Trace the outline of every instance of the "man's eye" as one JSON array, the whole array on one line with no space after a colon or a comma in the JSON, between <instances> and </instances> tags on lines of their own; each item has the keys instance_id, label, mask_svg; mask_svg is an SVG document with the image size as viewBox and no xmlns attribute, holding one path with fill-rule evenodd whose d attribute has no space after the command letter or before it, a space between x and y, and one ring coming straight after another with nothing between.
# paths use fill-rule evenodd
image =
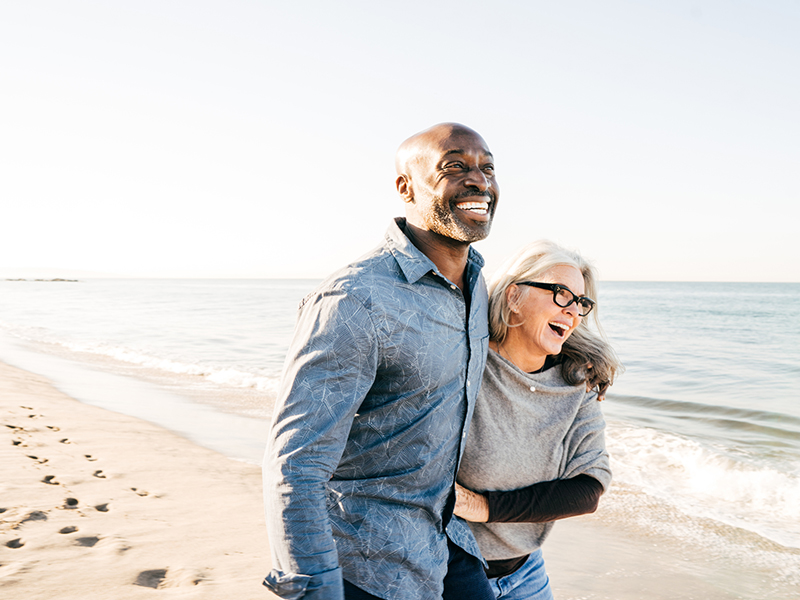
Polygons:
<instances>
[{"instance_id":1,"label":"man's eye","mask_svg":"<svg viewBox=\"0 0 800 600\"><path fill-rule=\"evenodd\" d=\"M445 169L463 169L464 167L463 163L457 162L453 162L455 163L449 163L444 166Z\"/></svg>"},{"instance_id":2,"label":"man's eye","mask_svg":"<svg viewBox=\"0 0 800 600\"><path fill-rule=\"evenodd\" d=\"M485 172L494 173L495 169L494 165L486 165L482 168Z\"/></svg>"}]
</instances>

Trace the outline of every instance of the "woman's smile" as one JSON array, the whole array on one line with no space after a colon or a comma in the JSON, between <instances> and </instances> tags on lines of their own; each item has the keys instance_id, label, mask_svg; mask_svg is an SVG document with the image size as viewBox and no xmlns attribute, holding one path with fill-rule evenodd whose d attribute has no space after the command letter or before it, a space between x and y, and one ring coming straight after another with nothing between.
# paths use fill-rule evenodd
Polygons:
<instances>
[{"instance_id":1,"label":"woman's smile","mask_svg":"<svg viewBox=\"0 0 800 600\"><path fill-rule=\"evenodd\" d=\"M566 307L558 306L554 300L554 291L521 285L513 285L508 288L509 305L512 309L512 319L506 339L503 343L503 349L507 355L516 357L525 356L528 371L540 368L548 355L560 354L563 344L581 321L578 304L572 303ZM579 296L584 295L585 283L581 272L573 266L560 265L550 269L537 278L542 283L554 283L570 290Z\"/></svg>"}]
</instances>

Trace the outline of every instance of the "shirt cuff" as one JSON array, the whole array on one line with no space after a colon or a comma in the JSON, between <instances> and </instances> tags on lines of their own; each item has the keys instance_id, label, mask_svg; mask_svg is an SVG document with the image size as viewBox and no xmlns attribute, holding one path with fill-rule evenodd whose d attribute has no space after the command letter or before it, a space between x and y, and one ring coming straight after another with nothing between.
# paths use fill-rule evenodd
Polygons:
<instances>
[{"instance_id":1,"label":"shirt cuff","mask_svg":"<svg viewBox=\"0 0 800 600\"><path fill-rule=\"evenodd\" d=\"M344 596L341 569L337 568L332 570L313 575L308 575L293 573L285 573L276 569L272 570L263 581L263 585L276 595L285 600L344 600Z\"/></svg>"}]
</instances>

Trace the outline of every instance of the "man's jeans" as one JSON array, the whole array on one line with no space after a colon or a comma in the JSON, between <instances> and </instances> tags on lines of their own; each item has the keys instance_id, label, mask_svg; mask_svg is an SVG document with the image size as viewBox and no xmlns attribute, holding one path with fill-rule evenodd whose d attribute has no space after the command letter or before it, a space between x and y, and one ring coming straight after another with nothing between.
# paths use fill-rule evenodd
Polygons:
<instances>
[{"instance_id":1,"label":"man's jeans","mask_svg":"<svg viewBox=\"0 0 800 600\"><path fill-rule=\"evenodd\" d=\"M476 558L448 540L449 557L447 574L445 578L443 600L495 600L495 595L486 576L482 563Z\"/></svg>"}]
</instances>

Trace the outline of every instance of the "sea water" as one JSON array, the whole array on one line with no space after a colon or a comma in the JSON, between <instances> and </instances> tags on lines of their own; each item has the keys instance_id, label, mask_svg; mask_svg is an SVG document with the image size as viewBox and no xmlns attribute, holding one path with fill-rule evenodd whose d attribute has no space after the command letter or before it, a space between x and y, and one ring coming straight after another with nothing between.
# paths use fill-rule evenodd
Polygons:
<instances>
[{"instance_id":1,"label":"sea water","mask_svg":"<svg viewBox=\"0 0 800 600\"><path fill-rule=\"evenodd\" d=\"M597 311L605 332L626 368L603 403L614 478L613 492L602 501L606 517L695 543L712 554L742 555L742 561L755 561L789 587L800 583L800 284L602 282ZM124 398L108 408L141 416L234 455L249 436L247 453L237 457L257 461L274 400L284 356L291 338L298 302L319 283L313 280L117 280L89 279L77 282L0 281L0 360L44 374L76 398L103 403L90 389L100 375L133 377L166 394L151 406L132 406L137 400ZM217 414L226 434L209 424L208 414Z\"/></svg>"}]
</instances>

